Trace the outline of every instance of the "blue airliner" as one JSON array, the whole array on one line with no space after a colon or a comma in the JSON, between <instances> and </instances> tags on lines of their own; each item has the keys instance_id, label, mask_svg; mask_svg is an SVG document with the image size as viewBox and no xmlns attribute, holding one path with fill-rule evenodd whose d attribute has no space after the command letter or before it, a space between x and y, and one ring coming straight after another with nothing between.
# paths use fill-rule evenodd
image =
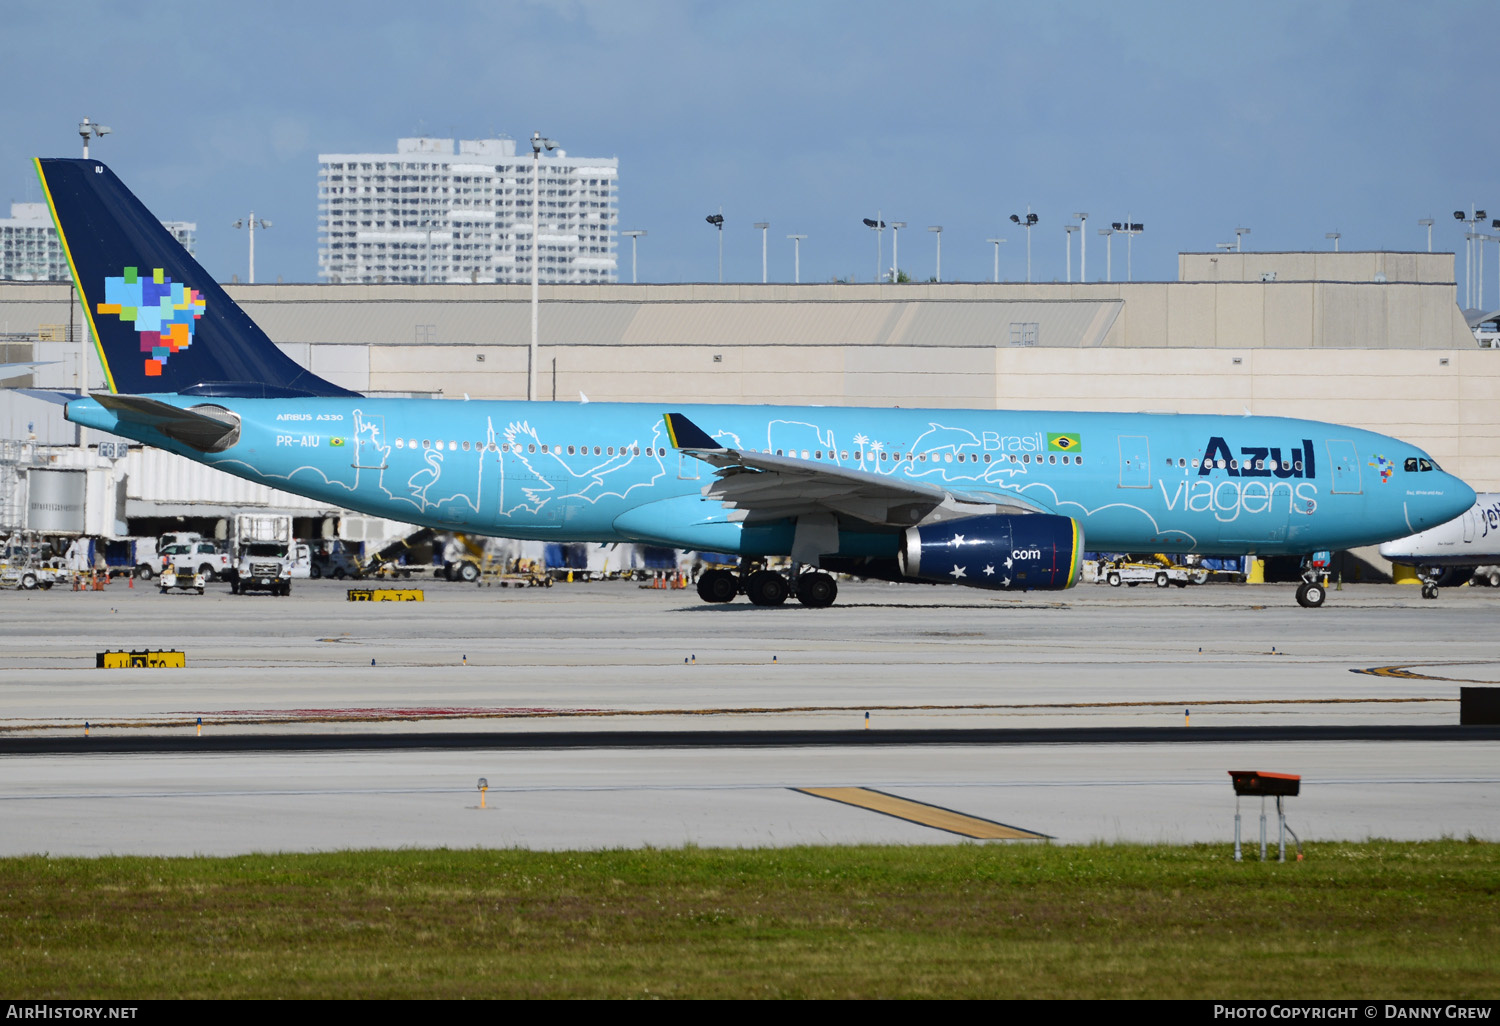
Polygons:
<instances>
[{"instance_id":1,"label":"blue airliner","mask_svg":"<svg viewBox=\"0 0 1500 1026\"><path fill-rule=\"evenodd\" d=\"M323 380L284 355L103 164L87 159L37 160L38 172L84 306L109 390L87 396L59 395L69 420L162 448L246 479L375 516L480 535L561 541L634 542L739 554L740 570L706 572L698 584L703 600L727 603L743 592L754 604L828 606L837 595L834 573L1002 590L1065 589L1077 583L1085 541L1092 550L1308 556L1411 534L1458 516L1475 501L1474 492L1415 447L1389 436L1320 422L1268 417L971 410L532 402L368 398ZM1310 562L1297 601L1321 606L1326 593ZM770 557L791 557L786 573L767 568Z\"/></svg>"}]
</instances>

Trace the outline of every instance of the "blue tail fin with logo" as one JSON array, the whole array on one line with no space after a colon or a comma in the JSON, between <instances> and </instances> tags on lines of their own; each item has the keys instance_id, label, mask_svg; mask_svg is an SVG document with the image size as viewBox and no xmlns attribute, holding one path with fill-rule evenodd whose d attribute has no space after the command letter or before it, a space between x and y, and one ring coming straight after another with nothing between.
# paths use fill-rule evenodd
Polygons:
<instances>
[{"instance_id":1,"label":"blue tail fin with logo","mask_svg":"<svg viewBox=\"0 0 1500 1026\"><path fill-rule=\"evenodd\" d=\"M169 393L231 397L349 396L357 394L320 378L284 354L105 165L90 159L37 159L37 170L67 259L80 294L109 390L118 394Z\"/></svg>"}]
</instances>

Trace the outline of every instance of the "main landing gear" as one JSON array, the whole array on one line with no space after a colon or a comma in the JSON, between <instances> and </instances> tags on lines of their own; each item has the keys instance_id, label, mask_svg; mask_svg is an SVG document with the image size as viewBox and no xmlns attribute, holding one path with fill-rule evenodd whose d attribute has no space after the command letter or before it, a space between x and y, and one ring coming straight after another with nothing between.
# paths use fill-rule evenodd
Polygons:
<instances>
[{"instance_id":1,"label":"main landing gear","mask_svg":"<svg viewBox=\"0 0 1500 1026\"><path fill-rule=\"evenodd\" d=\"M802 605L812 608L825 608L835 603L838 590L836 579L825 572L811 570L789 574L758 567L739 573L723 569L708 570L699 577L697 588L700 598L709 603L729 603L742 592L757 606L773 607L783 605L789 596L794 595Z\"/></svg>"}]
</instances>

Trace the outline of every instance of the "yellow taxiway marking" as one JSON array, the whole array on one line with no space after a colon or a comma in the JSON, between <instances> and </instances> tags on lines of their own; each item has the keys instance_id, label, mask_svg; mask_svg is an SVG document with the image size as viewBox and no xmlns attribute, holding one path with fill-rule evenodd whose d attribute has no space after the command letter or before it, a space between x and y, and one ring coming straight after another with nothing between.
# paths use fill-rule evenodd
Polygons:
<instances>
[{"instance_id":1,"label":"yellow taxiway marking","mask_svg":"<svg viewBox=\"0 0 1500 1026\"><path fill-rule=\"evenodd\" d=\"M1492 665L1492 659L1482 661L1452 661L1433 663L1405 664L1365 668L1352 668L1351 672L1387 678L1475 684L1496 684L1500 681L1442 676L1415 671L1412 667L1422 666L1427 668L1441 666L1477 666Z\"/></svg>"},{"instance_id":2,"label":"yellow taxiway marking","mask_svg":"<svg viewBox=\"0 0 1500 1026\"><path fill-rule=\"evenodd\" d=\"M809 787L791 789L808 795L858 807L922 825L976 839L1048 839L1048 835L1022 829L938 806L903 798L873 789L856 787Z\"/></svg>"}]
</instances>

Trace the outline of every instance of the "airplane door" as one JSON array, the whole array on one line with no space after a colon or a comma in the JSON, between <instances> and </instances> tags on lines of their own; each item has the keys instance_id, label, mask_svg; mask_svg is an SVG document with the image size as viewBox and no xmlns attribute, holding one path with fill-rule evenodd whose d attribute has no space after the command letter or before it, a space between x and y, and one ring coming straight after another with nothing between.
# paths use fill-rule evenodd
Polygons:
<instances>
[{"instance_id":1,"label":"airplane door","mask_svg":"<svg viewBox=\"0 0 1500 1026\"><path fill-rule=\"evenodd\" d=\"M1120 469L1119 488L1130 488L1149 489L1151 485L1149 454L1149 439L1144 436L1118 436L1120 455Z\"/></svg>"},{"instance_id":2,"label":"airplane door","mask_svg":"<svg viewBox=\"0 0 1500 1026\"><path fill-rule=\"evenodd\" d=\"M1478 517L1478 511L1476 507L1470 507L1463 518L1463 540L1465 544L1472 543L1475 539Z\"/></svg>"},{"instance_id":3,"label":"airplane door","mask_svg":"<svg viewBox=\"0 0 1500 1026\"><path fill-rule=\"evenodd\" d=\"M1362 490L1359 458L1355 444L1347 440L1328 440L1326 443L1333 471L1331 494L1360 494Z\"/></svg>"}]
</instances>

